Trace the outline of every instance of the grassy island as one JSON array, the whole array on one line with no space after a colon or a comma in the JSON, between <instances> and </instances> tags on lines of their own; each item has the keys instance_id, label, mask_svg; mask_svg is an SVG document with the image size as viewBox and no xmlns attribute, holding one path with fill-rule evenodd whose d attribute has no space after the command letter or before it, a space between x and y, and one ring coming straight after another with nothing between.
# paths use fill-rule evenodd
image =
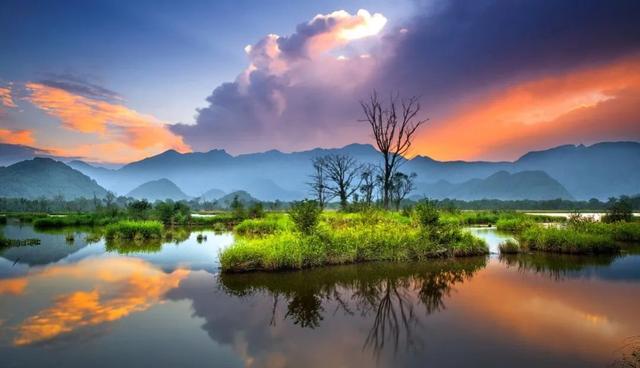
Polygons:
<instances>
[{"instance_id":1,"label":"grassy island","mask_svg":"<svg viewBox=\"0 0 640 368\"><path fill-rule=\"evenodd\" d=\"M440 222L438 212L426 205L419 205L407 216L399 213L372 209L357 213L323 212L314 209L313 201L304 201L292 207L291 214L271 214L263 218L242 221L235 229L237 239L235 243L220 254L221 269L225 272L239 272L260 270L269 271L306 268L317 266L387 260L394 261L422 260L427 258L480 255L489 253L485 242L462 230L459 225Z\"/></svg>"},{"instance_id":2,"label":"grassy island","mask_svg":"<svg viewBox=\"0 0 640 368\"><path fill-rule=\"evenodd\" d=\"M597 222L577 215L571 217L566 223L544 226L524 217L501 220L497 223L498 230L514 233L519 243L511 242L500 247L502 253L514 253L532 251L540 251L556 253L577 254L617 253L629 244L635 244L640 243L640 222L632 221Z\"/></svg>"}]
</instances>

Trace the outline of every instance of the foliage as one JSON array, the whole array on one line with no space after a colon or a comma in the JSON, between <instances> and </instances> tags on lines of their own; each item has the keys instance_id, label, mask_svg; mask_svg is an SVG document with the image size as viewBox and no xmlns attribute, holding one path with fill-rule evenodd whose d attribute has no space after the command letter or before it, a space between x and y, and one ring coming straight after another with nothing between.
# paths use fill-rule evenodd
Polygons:
<instances>
[{"instance_id":1,"label":"foliage","mask_svg":"<svg viewBox=\"0 0 640 368\"><path fill-rule=\"evenodd\" d=\"M294 202L291 206L289 213L292 220L295 225L297 230L304 234L309 234L314 231L318 223L320 214L322 210L316 201L308 200L298 202Z\"/></svg>"},{"instance_id":2,"label":"foliage","mask_svg":"<svg viewBox=\"0 0 640 368\"><path fill-rule=\"evenodd\" d=\"M145 220L149 218L152 207L152 205L145 199L141 200L135 200L127 205L127 211L130 218L136 220Z\"/></svg>"},{"instance_id":3,"label":"foliage","mask_svg":"<svg viewBox=\"0 0 640 368\"><path fill-rule=\"evenodd\" d=\"M631 202L628 197L622 197L617 200L613 198L610 200L611 203L607 209L607 213L602 219L603 222L609 222L607 223L626 221L631 221L633 217L633 208Z\"/></svg>"},{"instance_id":4,"label":"foliage","mask_svg":"<svg viewBox=\"0 0 640 368\"><path fill-rule=\"evenodd\" d=\"M247 211L247 216L250 218L262 218L266 215L265 214L262 202L253 202L249 207Z\"/></svg>"},{"instance_id":5,"label":"foliage","mask_svg":"<svg viewBox=\"0 0 640 368\"><path fill-rule=\"evenodd\" d=\"M191 218L191 209L186 203L182 202L174 202L170 200L164 202L156 202L154 209L156 213L156 218L165 224L169 224L173 225L178 224L184 224L188 222Z\"/></svg>"},{"instance_id":6,"label":"foliage","mask_svg":"<svg viewBox=\"0 0 640 368\"><path fill-rule=\"evenodd\" d=\"M162 223L155 221L135 221L125 220L107 226L105 230L105 236L108 240L115 239L141 239L160 238L162 237L163 227Z\"/></svg>"},{"instance_id":7,"label":"foliage","mask_svg":"<svg viewBox=\"0 0 640 368\"><path fill-rule=\"evenodd\" d=\"M232 212L233 216L240 219L245 217L245 212L243 203L240 201L238 195L235 195L232 200L230 204L230 208Z\"/></svg>"},{"instance_id":8,"label":"foliage","mask_svg":"<svg viewBox=\"0 0 640 368\"><path fill-rule=\"evenodd\" d=\"M241 224L244 229L241 235L236 226L236 232L239 236L234 244L221 253L220 258L223 271L235 271L297 269L332 264L353 263L380 260L407 261L438 257L486 254L488 250L486 244L481 240L453 225L438 226L427 229L414 227L409 219L397 213L375 210L364 213L323 213L315 231L298 234L290 224L296 222L281 218L274 222L270 218L246 221ZM266 229L268 231L249 233L248 228L255 230ZM259 222L269 223L258 226Z\"/></svg>"},{"instance_id":9,"label":"foliage","mask_svg":"<svg viewBox=\"0 0 640 368\"><path fill-rule=\"evenodd\" d=\"M439 219L439 213L435 205L432 201L425 199L416 204L413 209L413 213L416 220L422 227L429 228L438 225Z\"/></svg>"}]
</instances>

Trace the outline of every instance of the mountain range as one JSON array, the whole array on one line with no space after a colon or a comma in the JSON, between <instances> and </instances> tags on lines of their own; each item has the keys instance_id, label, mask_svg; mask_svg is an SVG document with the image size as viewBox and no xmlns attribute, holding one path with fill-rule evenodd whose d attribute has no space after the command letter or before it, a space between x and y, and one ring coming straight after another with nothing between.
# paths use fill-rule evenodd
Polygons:
<instances>
[{"instance_id":1,"label":"mountain range","mask_svg":"<svg viewBox=\"0 0 640 368\"><path fill-rule=\"evenodd\" d=\"M640 193L640 142L602 142L590 146L578 145L565 145L542 151L529 152L513 162L459 161L438 161L425 156L418 156L406 161L400 170L417 174L417 188L411 195L435 198L452 197L462 199L548 199L559 198L588 199ZM184 196L199 197L208 192L212 198L242 189L260 200L291 200L303 198L308 195L307 184L311 170L311 158L328 154L347 154L364 163L378 163L379 153L370 145L352 144L341 148L331 149L316 149L286 154L277 150L233 156L222 150L215 150L182 154L172 150L116 168L103 167L76 160L65 162L68 166L93 179L104 188L123 195L146 183L165 179L175 184ZM28 159L30 147L0 145L0 162L9 162L18 157ZM13 156L1 156L5 152L11 152ZM33 157L40 154L31 148Z\"/></svg>"}]
</instances>

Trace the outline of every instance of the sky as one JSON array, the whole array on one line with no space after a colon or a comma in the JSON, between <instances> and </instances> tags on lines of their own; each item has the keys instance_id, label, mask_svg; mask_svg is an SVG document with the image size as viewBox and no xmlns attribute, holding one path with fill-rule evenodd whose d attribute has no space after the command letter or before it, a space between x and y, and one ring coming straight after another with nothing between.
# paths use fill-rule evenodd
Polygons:
<instances>
[{"instance_id":1,"label":"sky","mask_svg":"<svg viewBox=\"0 0 640 368\"><path fill-rule=\"evenodd\" d=\"M421 106L419 119L430 119L418 132L410 154L442 160L514 160L526 152L567 144L590 144L602 141L640 141L640 2L635 0L599 1L504 0L290 1L56 1L6 0L0 18L0 143L27 145L50 154L96 162L127 163L171 149L184 152L220 149L236 154L276 149L286 152L373 142L359 104L375 90L384 99L395 93L405 97L418 96Z\"/></svg>"}]
</instances>

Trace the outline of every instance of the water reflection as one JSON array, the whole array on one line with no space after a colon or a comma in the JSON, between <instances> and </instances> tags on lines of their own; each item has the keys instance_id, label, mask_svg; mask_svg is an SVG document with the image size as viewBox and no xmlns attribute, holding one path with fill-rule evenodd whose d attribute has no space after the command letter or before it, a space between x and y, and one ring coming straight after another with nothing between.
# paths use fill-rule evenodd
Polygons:
<instances>
[{"instance_id":1,"label":"water reflection","mask_svg":"<svg viewBox=\"0 0 640 368\"><path fill-rule=\"evenodd\" d=\"M177 234L174 240L148 243L107 243L102 239L88 242L84 233L78 233L72 246L64 244L64 234L38 233L26 227L4 229L21 236L45 239L40 246L3 250L0 254L0 355L4 356L2 366L42 366L53 362L64 367L153 366L199 366L203 360L227 367L343 366L420 367L429 365L449 367L469 366L520 367L558 366L567 367L604 366L622 357L619 348L640 331L640 254L592 257L536 254L406 263L374 263L313 269L299 272L218 275L218 251L233 241L232 235L201 231Z\"/></svg>"},{"instance_id":2,"label":"water reflection","mask_svg":"<svg viewBox=\"0 0 640 368\"><path fill-rule=\"evenodd\" d=\"M43 342L52 343L60 336L65 336L69 341L69 334L74 333L80 338L80 329L121 319L132 313L144 311L160 301L163 295L169 290L176 287L188 274L188 270L180 269L168 274L164 273L143 260L131 258L85 259L77 263L48 267L23 277L0 280L0 292L20 296L26 293L37 293L41 296L49 295L53 303L22 319L13 329L15 333L12 339L13 345L20 346ZM14 298L6 302L10 308L21 300ZM63 288L52 293L46 286L51 284L56 285L55 289Z\"/></svg>"},{"instance_id":3,"label":"water reflection","mask_svg":"<svg viewBox=\"0 0 640 368\"><path fill-rule=\"evenodd\" d=\"M225 274L220 277L220 285L227 294L238 296L249 296L256 293L267 293L273 300L269 325L276 325L278 306L281 302L287 307L283 318L303 328L318 328L328 312L326 305L334 304L334 312L340 311L347 315L357 315L367 318L372 317L372 324L363 345L364 350L370 350L377 355L389 344L396 353L400 346L408 349L418 348L421 341L412 331L420 323L421 317L445 309L445 300L455 285L468 280L487 263L485 257L458 260L436 260L428 263L400 264L382 263L325 268L293 273L229 275Z\"/></svg>"}]
</instances>

